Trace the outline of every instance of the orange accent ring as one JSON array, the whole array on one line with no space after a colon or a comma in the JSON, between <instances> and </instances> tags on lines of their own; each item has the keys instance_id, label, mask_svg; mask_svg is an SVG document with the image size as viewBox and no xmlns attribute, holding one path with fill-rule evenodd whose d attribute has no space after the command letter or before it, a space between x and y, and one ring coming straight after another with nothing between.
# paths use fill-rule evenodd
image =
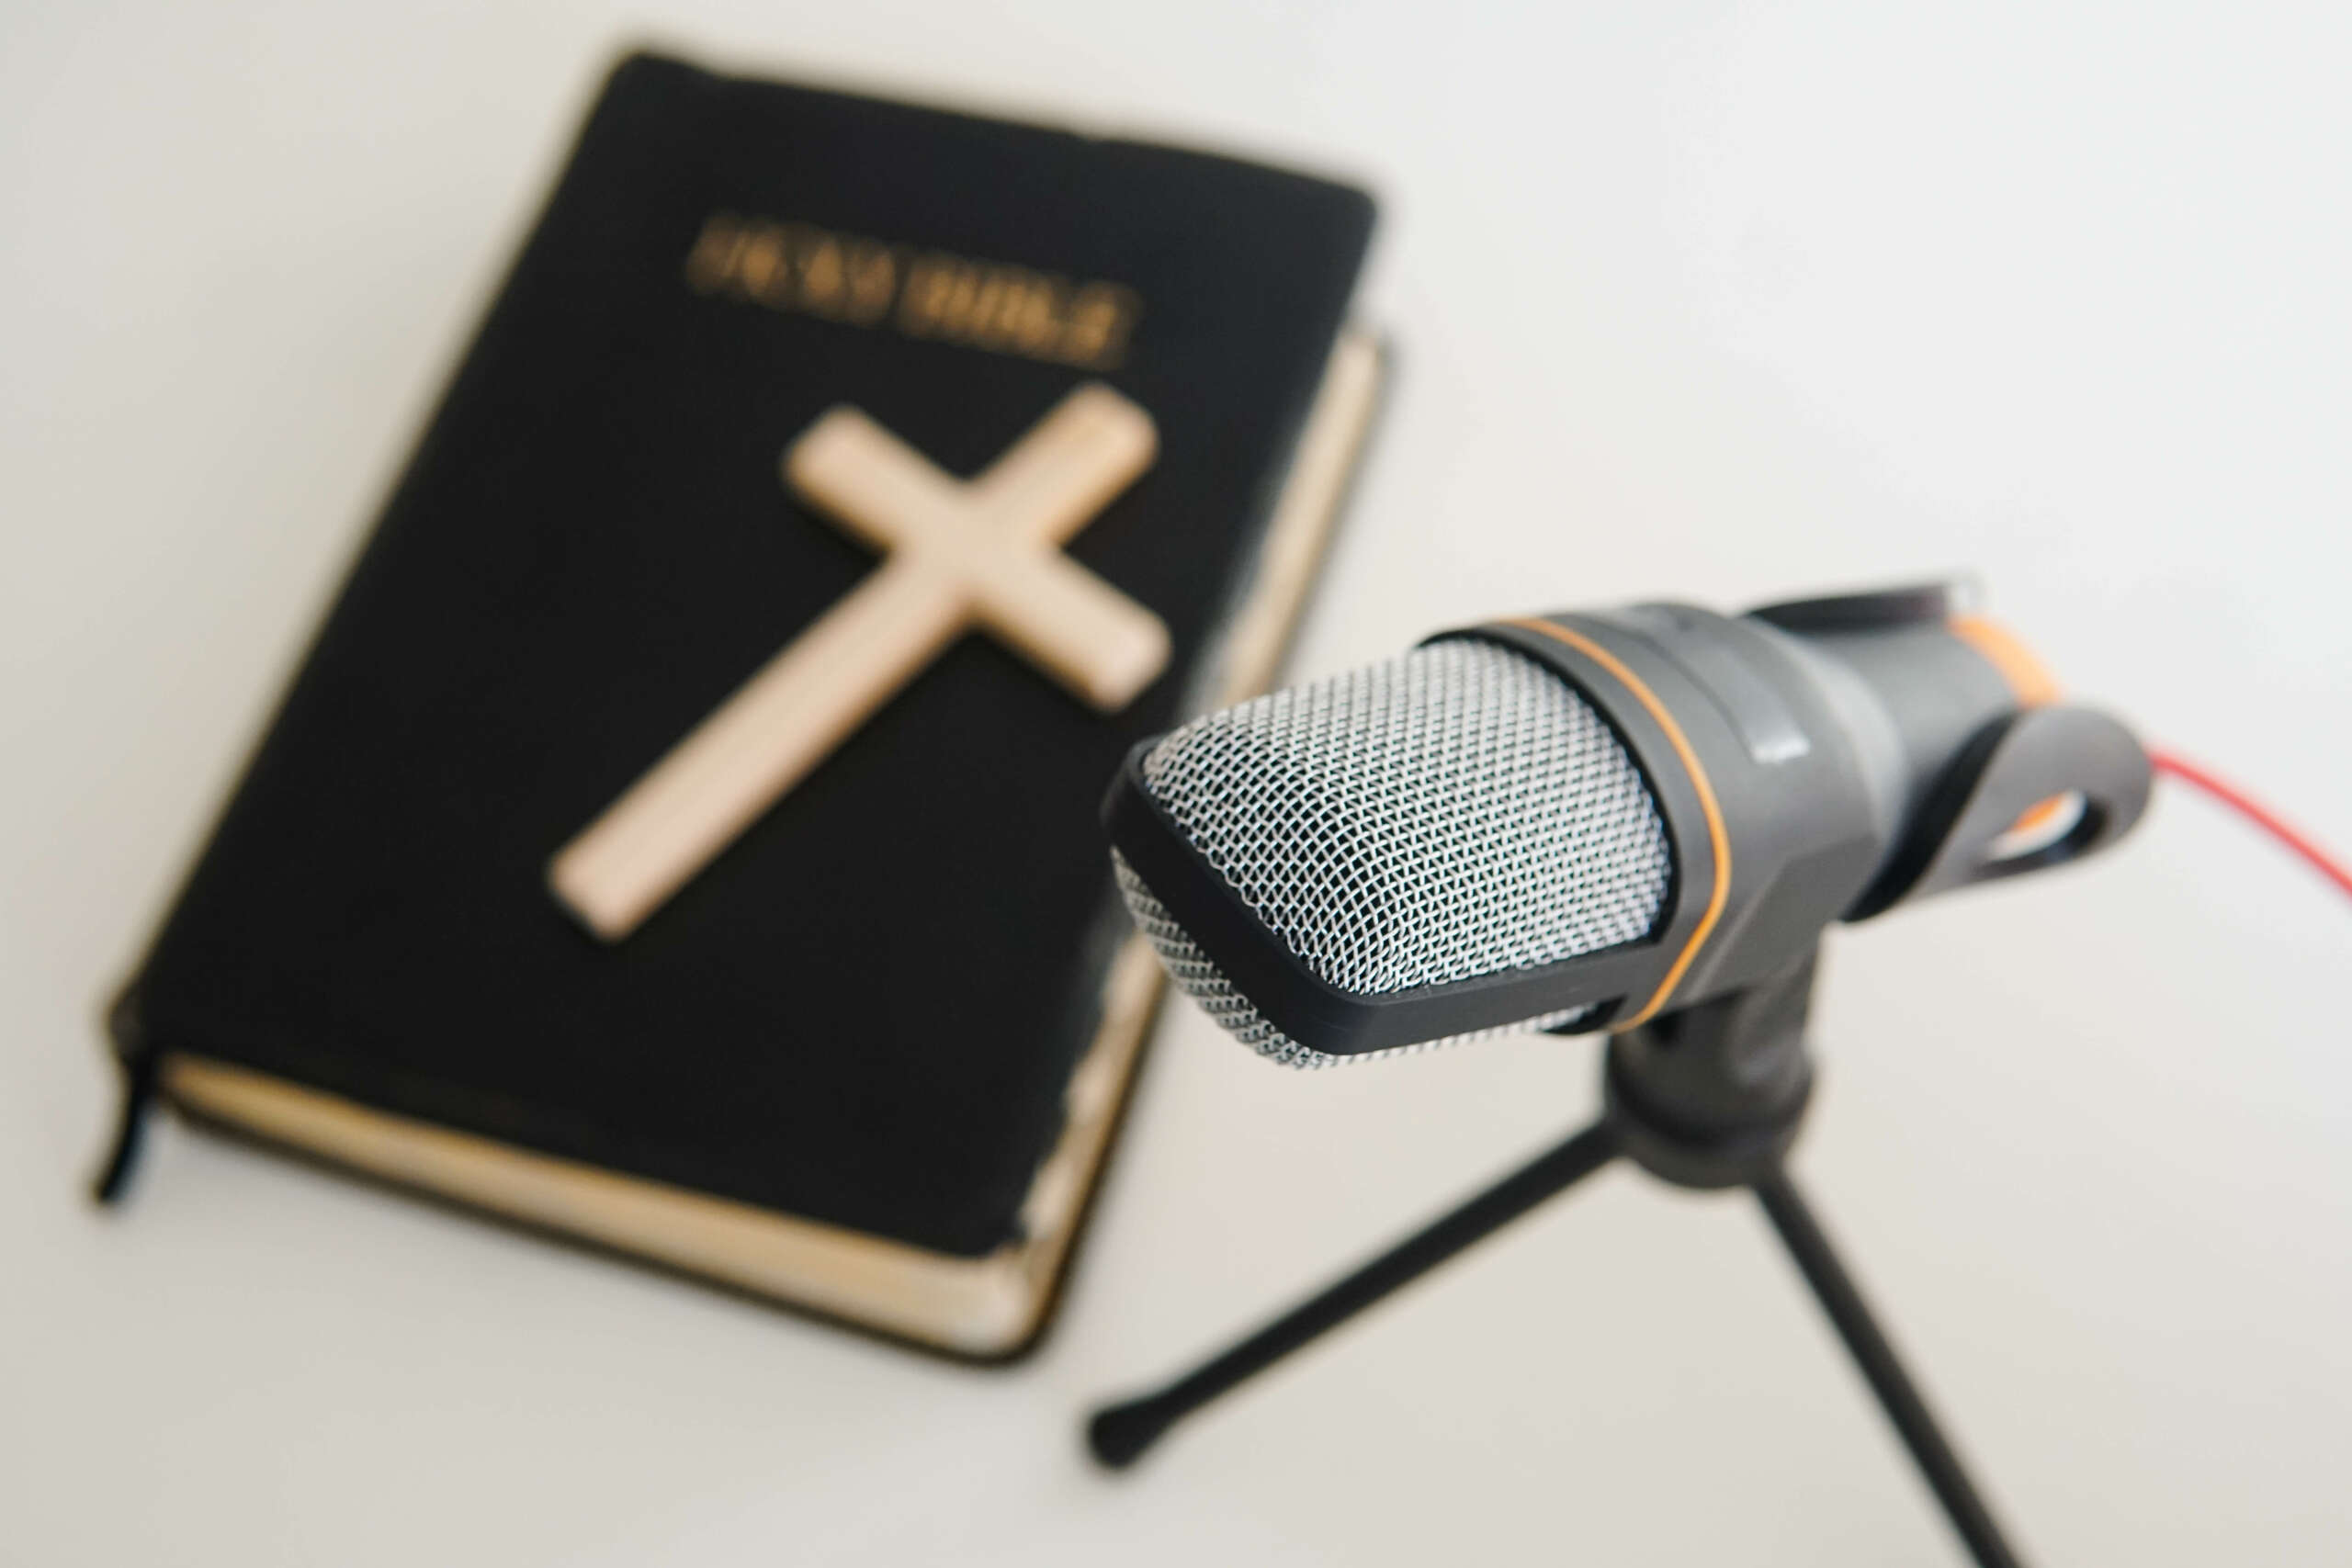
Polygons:
<instances>
[{"instance_id":1,"label":"orange accent ring","mask_svg":"<svg viewBox=\"0 0 2352 1568\"><path fill-rule=\"evenodd\" d=\"M1662 728L1686 770L1696 792L1707 828L1715 871L1710 900L1683 948L1648 1003L1634 1017L1610 1026L1618 1031L1643 1023L1663 1008L1716 925L1727 902L1731 874L1731 858L1726 832L1711 783L1679 725L1655 694L1615 656L1581 634L1533 617L1503 622L1560 641L1593 660L1627 688Z\"/></svg>"},{"instance_id":2,"label":"orange accent ring","mask_svg":"<svg viewBox=\"0 0 2352 1568\"><path fill-rule=\"evenodd\" d=\"M2054 703L2061 693L2056 680L2036 654L2007 626L1983 615L1953 615L1947 623L1951 633L1990 662L2023 706L2033 707Z\"/></svg>"},{"instance_id":3,"label":"orange accent ring","mask_svg":"<svg viewBox=\"0 0 2352 1568\"><path fill-rule=\"evenodd\" d=\"M2033 708L2056 702L2061 693L2056 680L2036 654L2005 625L1979 615L1950 616L1947 628L1991 664L2023 707ZM2007 830L2011 833L2030 832L2048 824L2065 805L2066 797L2059 795L2030 807Z\"/></svg>"},{"instance_id":4,"label":"orange accent ring","mask_svg":"<svg viewBox=\"0 0 2352 1568\"><path fill-rule=\"evenodd\" d=\"M2030 833L2048 827L2068 804L2069 796L2062 795L2049 797L2027 808L2006 832L2010 833Z\"/></svg>"}]
</instances>

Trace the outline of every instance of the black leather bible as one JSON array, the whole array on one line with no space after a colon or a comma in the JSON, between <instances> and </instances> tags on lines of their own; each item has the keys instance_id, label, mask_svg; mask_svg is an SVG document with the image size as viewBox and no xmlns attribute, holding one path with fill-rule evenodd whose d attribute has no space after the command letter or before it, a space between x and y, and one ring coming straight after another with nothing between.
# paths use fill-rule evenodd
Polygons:
<instances>
[{"instance_id":1,"label":"black leather bible","mask_svg":"<svg viewBox=\"0 0 2352 1568\"><path fill-rule=\"evenodd\" d=\"M641 54L616 70L248 769L109 1022L131 1091L106 1194L121 1190L144 1101L399 1185L958 1355L1010 1357L1043 1328L1125 1096L1159 983L1114 891L1094 808L1130 744L1269 680L1373 413L1381 355L1346 320L1374 210L1355 188L1228 159L711 73Z\"/></svg>"}]
</instances>

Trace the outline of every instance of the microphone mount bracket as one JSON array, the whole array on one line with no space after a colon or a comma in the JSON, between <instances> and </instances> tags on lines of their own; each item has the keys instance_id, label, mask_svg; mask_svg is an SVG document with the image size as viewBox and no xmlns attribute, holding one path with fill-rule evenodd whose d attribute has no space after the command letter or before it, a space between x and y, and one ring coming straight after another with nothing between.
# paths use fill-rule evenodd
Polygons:
<instances>
[{"instance_id":1,"label":"microphone mount bracket","mask_svg":"<svg viewBox=\"0 0 2352 1568\"><path fill-rule=\"evenodd\" d=\"M1814 1070L1804 1034L1817 960L1817 948L1788 969L1747 988L1671 1012L1609 1036L1602 1065L1603 1124L1611 1129L1620 1152L1654 1176L1675 1186L1705 1190L1753 1185L1776 1170L1795 1142L1812 1095Z\"/></svg>"}]
</instances>

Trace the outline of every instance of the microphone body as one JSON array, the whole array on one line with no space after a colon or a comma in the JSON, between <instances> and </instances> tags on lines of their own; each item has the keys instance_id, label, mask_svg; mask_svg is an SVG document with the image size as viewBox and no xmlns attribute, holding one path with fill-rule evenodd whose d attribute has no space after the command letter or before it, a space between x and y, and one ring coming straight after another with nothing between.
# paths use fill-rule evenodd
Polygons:
<instances>
[{"instance_id":1,"label":"microphone body","mask_svg":"<svg viewBox=\"0 0 2352 1568\"><path fill-rule=\"evenodd\" d=\"M1954 614L1948 592L1931 587L1806 601L1731 616L1677 604L1506 620L1442 634L1399 660L1215 713L1135 749L1103 807L1122 892L1179 984L1262 1055L1309 1066L1523 1028L1621 1030L1757 983L1803 958L1826 927L1950 888L2079 858L2128 830L2145 806L2150 766L2130 732L2101 713L2063 705L2034 659L1991 623ZM2036 838L2020 823L2038 808L2046 824Z\"/></svg>"}]
</instances>

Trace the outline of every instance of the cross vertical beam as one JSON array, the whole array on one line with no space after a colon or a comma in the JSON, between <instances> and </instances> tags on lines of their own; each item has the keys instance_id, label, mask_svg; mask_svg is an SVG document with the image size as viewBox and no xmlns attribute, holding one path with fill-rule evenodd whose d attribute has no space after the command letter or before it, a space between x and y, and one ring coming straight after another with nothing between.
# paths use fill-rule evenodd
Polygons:
<instances>
[{"instance_id":1,"label":"cross vertical beam","mask_svg":"<svg viewBox=\"0 0 2352 1568\"><path fill-rule=\"evenodd\" d=\"M886 553L882 565L764 665L550 861L550 889L594 933L611 942L628 934L966 631L981 626L1100 711L1117 712L1165 668L1170 643L1160 619L1063 555L1059 548L1148 467L1157 454L1156 428L1143 409L1100 382L1079 387L979 476L964 482L945 474L860 411L842 405L825 413L784 453L785 483L847 532Z\"/></svg>"}]
</instances>

